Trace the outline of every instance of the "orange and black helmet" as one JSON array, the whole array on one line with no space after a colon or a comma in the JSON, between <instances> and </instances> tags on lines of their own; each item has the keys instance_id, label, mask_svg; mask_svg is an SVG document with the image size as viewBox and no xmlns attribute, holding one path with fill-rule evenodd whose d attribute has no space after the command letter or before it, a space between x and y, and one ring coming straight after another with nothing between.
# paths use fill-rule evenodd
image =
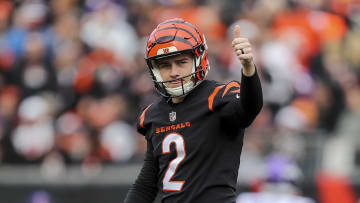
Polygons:
<instances>
[{"instance_id":1,"label":"orange and black helmet","mask_svg":"<svg viewBox=\"0 0 360 203\"><path fill-rule=\"evenodd\" d=\"M147 42L147 46L145 55L145 59L150 70L150 74L152 75L155 86L161 95L168 97L174 97L186 95L188 93L202 81L206 78L209 69L208 54L205 36L193 25L180 18L176 18L167 20L159 24L151 34ZM182 85L182 94L178 95L175 95L168 91L164 83L170 81L162 81L161 77L157 77L157 72L153 70L157 68L154 62L154 60L161 58L177 55L184 53L192 53L194 57L194 65L193 72L189 75L184 77L192 77L194 82L193 88L185 88Z\"/></svg>"}]
</instances>

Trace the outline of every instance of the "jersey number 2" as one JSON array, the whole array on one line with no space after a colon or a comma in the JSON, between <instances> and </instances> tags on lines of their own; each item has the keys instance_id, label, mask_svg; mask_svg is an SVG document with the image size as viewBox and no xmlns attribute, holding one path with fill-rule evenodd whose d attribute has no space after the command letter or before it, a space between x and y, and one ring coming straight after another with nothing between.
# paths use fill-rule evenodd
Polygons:
<instances>
[{"instance_id":1,"label":"jersey number 2","mask_svg":"<svg viewBox=\"0 0 360 203\"><path fill-rule=\"evenodd\" d=\"M168 191L181 191L185 181L171 181L171 179L174 175L176 172L178 165L182 162L186 155L185 150L185 143L183 138L180 134L176 133L171 133L167 135L166 135L162 143L162 154L166 154L170 153L170 147L172 143L174 143L177 154L176 158L172 160L169 164L164 176L163 181L163 190Z\"/></svg>"}]
</instances>

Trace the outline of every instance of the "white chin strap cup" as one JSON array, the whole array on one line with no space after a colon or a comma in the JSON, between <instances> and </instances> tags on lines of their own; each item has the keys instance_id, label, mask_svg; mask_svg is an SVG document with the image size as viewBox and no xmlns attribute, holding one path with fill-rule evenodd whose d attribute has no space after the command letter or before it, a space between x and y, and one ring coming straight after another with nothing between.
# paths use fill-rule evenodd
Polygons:
<instances>
[{"instance_id":1,"label":"white chin strap cup","mask_svg":"<svg viewBox=\"0 0 360 203\"><path fill-rule=\"evenodd\" d=\"M194 82L192 81L188 81L188 82L184 84L181 86L173 88L170 88L166 87L166 91L172 96L178 97L179 96L185 95L192 90L194 86Z\"/></svg>"}]
</instances>

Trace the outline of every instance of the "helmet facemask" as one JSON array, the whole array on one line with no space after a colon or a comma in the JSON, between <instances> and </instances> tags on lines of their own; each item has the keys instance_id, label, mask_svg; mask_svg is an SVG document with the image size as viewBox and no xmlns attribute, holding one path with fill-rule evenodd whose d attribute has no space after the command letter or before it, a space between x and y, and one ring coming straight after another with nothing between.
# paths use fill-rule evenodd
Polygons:
<instances>
[{"instance_id":1,"label":"helmet facemask","mask_svg":"<svg viewBox=\"0 0 360 203\"><path fill-rule=\"evenodd\" d=\"M199 81L196 77L196 74L203 71L201 70L196 71L196 66L197 68L200 61L199 59L196 59L192 53L192 69L191 73L182 77L170 80L168 80L164 81L161 75L158 67L156 64L155 60L151 60L152 65L151 72L153 76L153 82L154 82L157 89L163 96L170 97L180 97L184 96L194 89L200 82ZM166 85L166 84L178 80L180 80L181 84L180 86L171 88ZM183 53L179 53L175 55L179 55Z\"/></svg>"}]
</instances>

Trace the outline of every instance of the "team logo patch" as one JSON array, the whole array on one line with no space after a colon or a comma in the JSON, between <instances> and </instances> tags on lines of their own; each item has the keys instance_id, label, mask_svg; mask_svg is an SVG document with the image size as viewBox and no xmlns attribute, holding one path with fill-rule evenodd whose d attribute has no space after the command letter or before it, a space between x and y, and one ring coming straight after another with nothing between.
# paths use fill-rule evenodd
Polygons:
<instances>
[{"instance_id":1,"label":"team logo patch","mask_svg":"<svg viewBox=\"0 0 360 203\"><path fill-rule=\"evenodd\" d=\"M176 47L174 46L171 46L167 47L158 49L157 54L158 55L168 54L174 52L178 51Z\"/></svg>"},{"instance_id":2,"label":"team logo patch","mask_svg":"<svg viewBox=\"0 0 360 203\"><path fill-rule=\"evenodd\" d=\"M176 120L176 112L173 111L169 113L169 119L172 123L173 122Z\"/></svg>"}]
</instances>

